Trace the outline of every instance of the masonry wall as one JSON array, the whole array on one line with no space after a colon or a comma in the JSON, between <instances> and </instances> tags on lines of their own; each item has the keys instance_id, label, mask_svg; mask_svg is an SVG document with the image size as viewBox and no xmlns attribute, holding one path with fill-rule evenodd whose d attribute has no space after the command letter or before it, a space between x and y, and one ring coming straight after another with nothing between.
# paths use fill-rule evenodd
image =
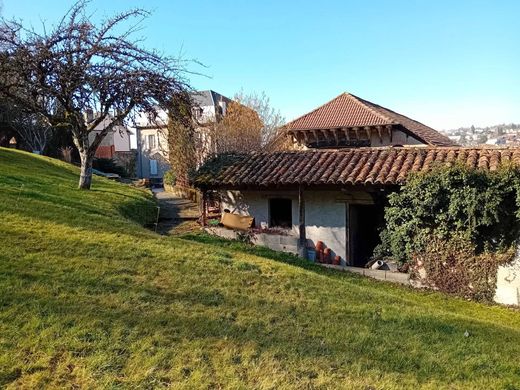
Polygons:
<instances>
[{"instance_id":1,"label":"masonry wall","mask_svg":"<svg viewBox=\"0 0 520 390\"><path fill-rule=\"evenodd\" d=\"M497 285L494 300L499 303L509 305L520 305L520 247L514 260L514 261L509 264L500 266L498 267L497 276Z\"/></svg>"},{"instance_id":2,"label":"masonry wall","mask_svg":"<svg viewBox=\"0 0 520 390\"><path fill-rule=\"evenodd\" d=\"M306 234L309 246L315 245L317 241L321 241L332 250L333 254L341 256L343 265L345 264L346 252L346 205L343 200L345 195L338 191L305 191L306 223ZM296 192L285 191L225 191L221 193L222 202L221 206L222 210L227 209L231 212L243 215L249 215L254 217L256 227L260 227L262 222L269 223L270 219L269 210L269 198L288 198L292 200L292 225L291 234L299 237L299 221L298 198Z\"/></svg>"},{"instance_id":3,"label":"masonry wall","mask_svg":"<svg viewBox=\"0 0 520 390\"><path fill-rule=\"evenodd\" d=\"M164 173L170 168L168 160L168 151L167 132L162 129L140 129L138 135L140 139L139 140L138 162L139 170L138 175L142 178L163 177ZM155 175L151 171L151 160L156 160L157 172ZM149 137L154 137L154 145L149 145Z\"/></svg>"}]
</instances>

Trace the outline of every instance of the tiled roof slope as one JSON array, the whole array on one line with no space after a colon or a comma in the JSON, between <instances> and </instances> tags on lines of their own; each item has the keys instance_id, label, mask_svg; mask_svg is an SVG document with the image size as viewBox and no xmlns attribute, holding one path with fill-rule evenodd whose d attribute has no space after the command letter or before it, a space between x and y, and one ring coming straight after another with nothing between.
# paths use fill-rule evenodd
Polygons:
<instances>
[{"instance_id":1,"label":"tiled roof slope","mask_svg":"<svg viewBox=\"0 0 520 390\"><path fill-rule=\"evenodd\" d=\"M454 142L445 136L433 129L421 123L383 107L348 93L343 93L327 103L304 115L290 122L286 126L286 130L304 130L359 127L383 125L401 125L404 130L427 144L434 146L455 146Z\"/></svg>"},{"instance_id":2,"label":"tiled roof slope","mask_svg":"<svg viewBox=\"0 0 520 390\"><path fill-rule=\"evenodd\" d=\"M194 183L197 187L257 187L302 185L385 185L402 184L410 172L426 171L439 164L449 165L459 162L469 167L493 171L505 163L511 163L520 167L520 148L428 148L424 147L410 148L388 148L368 148L329 150L288 151L276 152L260 152L242 156L236 156L219 165L213 161L208 164L214 168L202 167L197 174Z\"/></svg>"}]
</instances>

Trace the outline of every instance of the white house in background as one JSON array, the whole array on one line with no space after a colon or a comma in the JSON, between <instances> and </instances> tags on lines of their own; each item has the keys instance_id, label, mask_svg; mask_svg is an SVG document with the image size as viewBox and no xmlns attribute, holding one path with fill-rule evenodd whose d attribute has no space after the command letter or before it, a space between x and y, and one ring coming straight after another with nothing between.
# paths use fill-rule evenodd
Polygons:
<instances>
[{"instance_id":1,"label":"white house in background","mask_svg":"<svg viewBox=\"0 0 520 390\"><path fill-rule=\"evenodd\" d=\"M130 136L131 138L132 133L129 129L121 125L116 125L111 132L108 133L102 141L96 152L95 156L98 158L106 158L111 159L115 157L117 153L121 152L126 153L131 151ZM114 119L110 116L102 121L89 135L90 142L92 142L97 134L103 130ZM86 113L87 121L90 122L95 119L95 114L88 109Z\"/></svg>"},{"instance_id":2,"label":"white house in background","mask_svg":"<svg viewBox=\"0 0 520 390\"><path fill-rule=\"evenodd\" d=\"M140 178L162 178L165 172L170 169L168 155L169 154L167 128L167 116L164 111L153 121L144 115L137 120L136 132L138 156L137 157L137 173ZM213 144L207 128L203 126L206 123L216 122L220 118L226 114L227 104L232 100L212 90L206 90L193 93L194 107L192 107L193 116L201 126L196 128L197 143L197 160L201 163L205 157L213 152Z\"/></svg>"}]
</instances>

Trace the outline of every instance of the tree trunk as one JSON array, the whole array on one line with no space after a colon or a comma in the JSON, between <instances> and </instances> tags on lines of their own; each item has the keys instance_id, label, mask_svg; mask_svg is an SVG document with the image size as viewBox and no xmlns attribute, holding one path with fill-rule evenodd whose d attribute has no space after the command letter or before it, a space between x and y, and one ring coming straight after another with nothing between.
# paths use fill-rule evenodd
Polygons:
<instances>
[{"instance_id":1,"label":"tree trunk","mask_svg":"<svg viewBox=\"0 0 520 390\"><path fill-rule=\"evenodd\" d=\"M84 152L80 152L81 167L79 183L78 188L88 190L91 188L92 176L92 168L94 156L93 154L86 151L82 151Z\"/></svg>"}]
</instances>

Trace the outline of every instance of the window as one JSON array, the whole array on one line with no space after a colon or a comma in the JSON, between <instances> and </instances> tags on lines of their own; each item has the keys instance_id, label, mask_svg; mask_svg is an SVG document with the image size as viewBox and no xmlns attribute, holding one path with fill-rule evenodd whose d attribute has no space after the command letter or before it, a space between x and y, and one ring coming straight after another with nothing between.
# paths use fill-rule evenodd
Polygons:
<instances>
[{"instance_id":1,"label":"window","mask_svg":"<svg viewBox=\"0 0 520 390\"><path fill-rule=\"evenodd\" d=\"M148 135L147 138L148 149L155 149L156 145L156 142L155 135Z\"/></svg>"},{"instance_id":2,"label":"window","mask_svg":"<svg viewBox=\"0 0 520 390\"><path fill-rule=\"evenodd\" d=\"M149 160L150 166L150 174L153 175L157 175L157 170L158 172L157 165L157 160Z\"/></svg>"},{"instance_id":3,"label":"window","mask_svg":"<svg viewBox=\"0 0 520 390\"><path fill-rule=\"evenodd\" d=\"M195 107L191 109L193 110L192 111L193 117L197 120L201 119L201 118L203 114L203 109L200 107Z\"/></svg>"},{"instance_id":4,"label":"window","mask_svg":"<svg viewBox=\"0 0 520 390\"><path fill-rule=\"evenodd\" d=\"M273 227L292 228L292 203L291 199L279 198L274 198L269 200L269 211L270 221L269 226Z\"/></svg>"}]
</instances>

